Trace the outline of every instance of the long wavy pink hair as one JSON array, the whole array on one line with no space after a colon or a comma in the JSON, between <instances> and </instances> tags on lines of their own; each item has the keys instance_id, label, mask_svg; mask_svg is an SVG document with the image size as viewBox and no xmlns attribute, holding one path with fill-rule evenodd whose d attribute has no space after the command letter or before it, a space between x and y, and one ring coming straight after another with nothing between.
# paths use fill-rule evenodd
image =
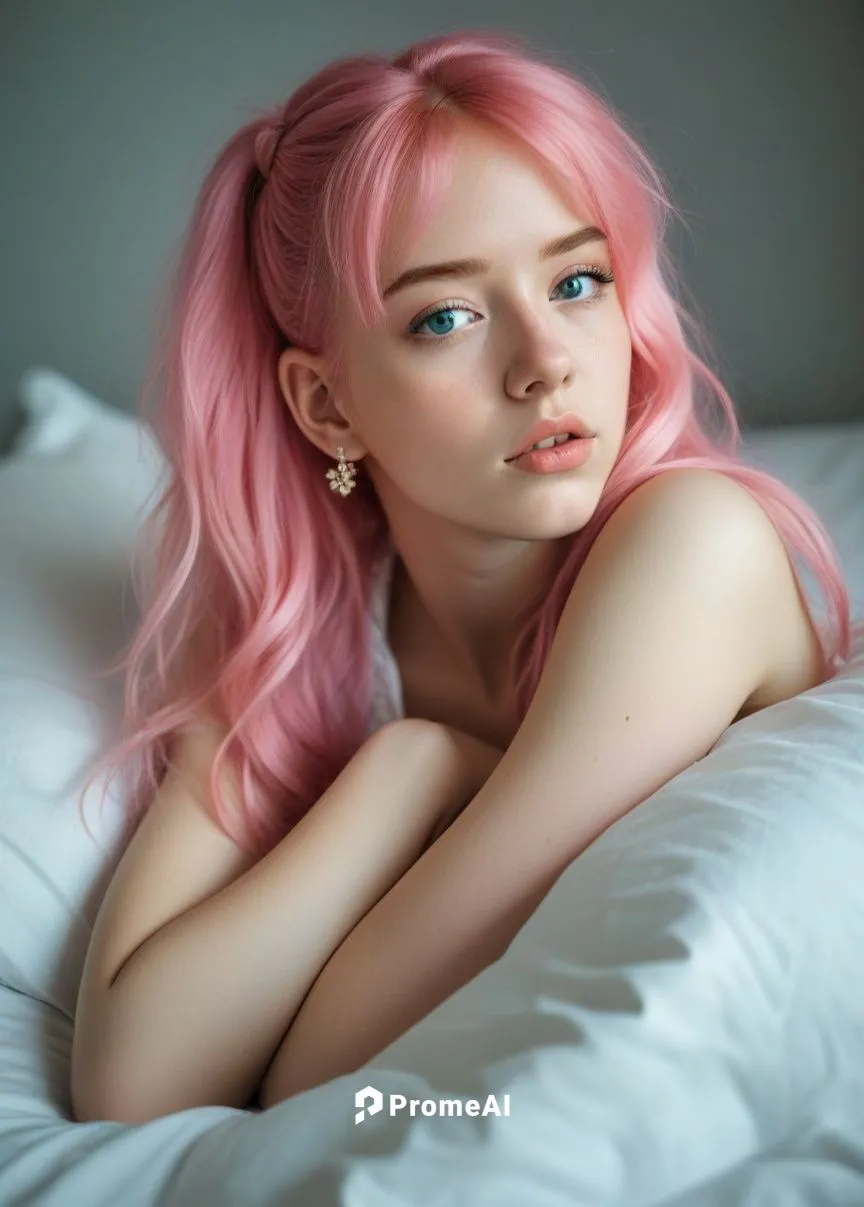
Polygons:
<instances>
[{"instance_id":1,"label":"long wavy pink hair","mask_svg":"<svg viewBox=\"0 0 864 1207\"><path fill-rule=\"evenodd\" d=\"M465 31L418 42L392 59L370 54L333 61L300 86L284 105L240 127L218 154L195 205L142 397L159 395L151 423L169 461L172 476L141 535L139 550L148 559L147 583L137 587L142 617L126 657L123 733L93 771L128 769L128 809L134 825L168 769L172 737L199 720L203 709L216 710L230 726L210 776L216 821L245 849L263 855L314 805L366 738L372 685L369 603L372 569L389 542L388 522L367 474L347 499L328 489L325 472L334 465L295 425L277 384L276 359L289 343L332 356L337 390L345 372L332 298L345 298L361 321L383 319L378 257L393 207L408 201L418 234L444 194L461 123L472 122L517 140L557 178L576 211L605 231L633 349L628 420L622 448L590 523L569 540L557 577L516 643L520 713L527 712L571 585L600 528L637 484L674 466L703 466L735 478L759 500L794 557L804 558L825 598L828 620L820 626L827 679L850 654L849 601L832 543L816 515L783 484L737 459L739 432L732 401L715 375L685 342L684 325L699 329L670 293L672 271L661 240L673 209L657 170L608 106L563 68L532 53L510 34ZM242 810L230 816L219 791L220 767L229 755L241 773Z\"/></svg>"}]
</instances>

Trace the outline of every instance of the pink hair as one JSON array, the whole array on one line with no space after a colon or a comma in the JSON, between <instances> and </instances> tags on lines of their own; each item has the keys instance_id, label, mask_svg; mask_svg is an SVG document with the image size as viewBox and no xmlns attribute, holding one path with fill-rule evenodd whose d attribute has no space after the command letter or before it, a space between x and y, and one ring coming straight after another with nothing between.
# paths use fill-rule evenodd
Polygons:
<instances>
[{"instance_id":1,"label":"pink hair","mask_svg":"<svg viewBox=\"0 0 864 1207\"><path fill-rule=\"evenodd\" d=\"M592 542L613 510L640 482L676 466L701 466L728 474L756 496L792 554L805 558L828 602L828 625L821 633L827 678L850 656L849 602L832 544L816 515L782 483L739 462L735 408L718 379L686 345L682 324L696 325L673 298L663 276L672 272L661 239L672 208L657 170L606 105L561 67L527 55L512 35L469 31L419 42L392 59L368 54L335 61L311 76L281 107L242 126L219 153L197 199L144 396L165 369L153 426L173 473L140 538L152 561L139 627L127 656L122 740L97 764L116 768L138 755L129 781L128 806L133 822L153 797L169 764L171 738L213 709L229 724L210 777L216 822L244 848L263 855L307 812L366 739L372 684L369 602L372 567L389 542L388 521L366 474L348 499L329 490L324 473L334 465L295 425L277 384L276 358L289 343L332 358L337 387L345 372L332 298L345 298L359 317L384 318L378 271L380 250L393 207L409 200L416 235L444 193L461 121L514 140L559 182L583 217L605 231L633 349L628 421L623 446L590 523L572 536L557 576L517 643L521 716L531 703L566 597ZM229 753L237 762L243 798L239 813L230 816L219 790L220 766ZM727 426L725 438L708 436L709 403Z\"/></svg>"}]
</instances>

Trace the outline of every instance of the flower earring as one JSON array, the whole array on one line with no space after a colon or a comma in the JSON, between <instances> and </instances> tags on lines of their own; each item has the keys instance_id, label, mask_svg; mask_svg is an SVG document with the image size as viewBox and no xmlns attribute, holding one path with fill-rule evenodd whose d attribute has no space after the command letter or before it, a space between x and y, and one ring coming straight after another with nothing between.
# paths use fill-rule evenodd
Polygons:
<instances>
[{"instance_id":1,"label":"flower earring","mask_svg":"<svg viewBox=\"0 0 864 1207\"><path fill-rule=\"evenodd\" d=\"M339 461L337 470L329 469L324 476L330 480L330 490L339 492L343 497L347 496L355 486L353 479L356 475L357 471L353 462L346 462L343 446L337 446Z\"/></svg>"}]
</instances>

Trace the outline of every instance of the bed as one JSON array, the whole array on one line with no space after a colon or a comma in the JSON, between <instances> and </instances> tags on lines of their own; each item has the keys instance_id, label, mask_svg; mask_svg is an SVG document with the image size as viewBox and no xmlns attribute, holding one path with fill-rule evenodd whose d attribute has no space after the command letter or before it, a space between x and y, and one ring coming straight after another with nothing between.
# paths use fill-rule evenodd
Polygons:
<instances>
[{"instance_id":1,"label":"bed","mask_svg":"<svg viewBox=\"0 0 864 1207\"><path fill-rule=\"evenodd\" d=\"M85 675L117 649L135 620L125 560L163 469L147 430L51 369L34 367L20 381L26 423L12 452L0 463L0 1147L0 1203L5 1207L142 1207L345 1204L349 1207L648 1207L824 1207L864 1202L864 423L757 431L746 439L745 457L785 480L818 510L841 552L855 607L854 657L836 680L733 724L710 753L613 826L570 866L500 959L363 1068L263 1112L215 1107L188 1110L141 1125L71 1122L68 1081L77 985L97 905L118 857L123 786L115 787L101 816L88 796L89 840L73 807L82 769L109 732L120 704L116 685L84 692Z\"/></svg>"}]
</instances>

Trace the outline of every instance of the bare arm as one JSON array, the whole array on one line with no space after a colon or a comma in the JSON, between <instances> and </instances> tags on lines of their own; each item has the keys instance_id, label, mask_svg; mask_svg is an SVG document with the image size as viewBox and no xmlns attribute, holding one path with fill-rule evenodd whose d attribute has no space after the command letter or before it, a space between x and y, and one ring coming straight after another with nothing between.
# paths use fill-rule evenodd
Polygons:
<instances>
[{"instance_id":1,"label":"bare arm","mask_svg":"<svg viewBox=\"0 0 864 1207\"><path fill-rule=\"evenodd\" d=\"M366 742L314 807L271 852L222 888L162 924L122 961L105 957L111 942L91 942L79 999L73 1048L73 1104L78 1121L106 1118L134 1123L200 1104L245 1105L251 1099L279 1043L320 970L351 929L420 856L443 810L468 800L479 785L466 780L466 763L439 728L418 719L387 724ZM119 912L110 897L124 892L121 862L93 929L97 940L102 913ZM165 859L179 857L168 847L152 859L140 881L153 884ZM191 867L197 852L182 852Z\"/></svg>"},{"instance_id":2,"label":"bare arm","mask_svg":"<svg viewBox=\"0 0 864 1207\"><path fill-rule=\"evenodd\" d=\"M705 755L760 682L784 632L789 569L785 551L763 511L739 487L715 474L679 470L640 488L624 502L598 537L572 590L527 716L496 769L452 824L360 922L328 962L307 997L271 1069L262 1102L266 1106L361 1067L501 956L569 863L606 828L684 768Z\"/></svg>"}]
</instances>

